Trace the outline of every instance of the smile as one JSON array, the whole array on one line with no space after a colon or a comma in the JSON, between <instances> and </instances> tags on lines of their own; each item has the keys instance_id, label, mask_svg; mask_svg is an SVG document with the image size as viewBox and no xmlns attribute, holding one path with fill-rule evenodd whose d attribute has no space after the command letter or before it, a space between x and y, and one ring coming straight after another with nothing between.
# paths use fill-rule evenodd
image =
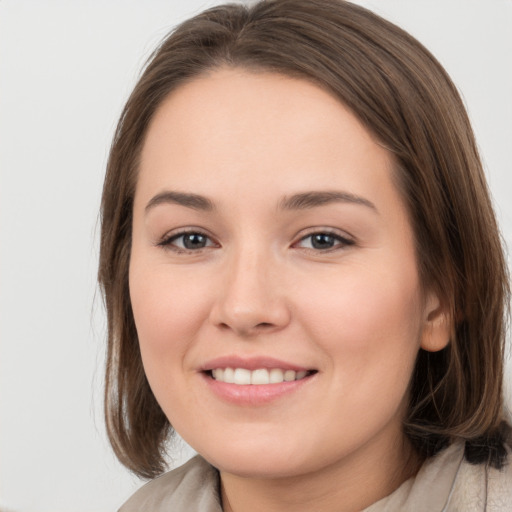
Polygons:
<instances>
[{"instance_id":1,"label":"smile","mask_svg":"<svg viewBox=\"0 0 512 512\"><path fill-rule=\"evenodd\" d=\"M209 372L211 377L217 381L230 384L243 385L258 385L279 384L285 382L290 382L303 379L314 372L306 370L297 371L289 369L285 370L280 368L272 368L270 369L262 368L251 370L244 368L228 368L215 368Z\"/></svg>"}]
</instances>

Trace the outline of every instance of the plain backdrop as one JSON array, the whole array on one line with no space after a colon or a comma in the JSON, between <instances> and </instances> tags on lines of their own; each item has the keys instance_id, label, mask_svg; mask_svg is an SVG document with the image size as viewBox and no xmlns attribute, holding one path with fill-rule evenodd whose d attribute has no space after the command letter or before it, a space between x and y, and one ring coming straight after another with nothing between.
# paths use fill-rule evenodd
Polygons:
<instances>
[{"instance_id":1,"label":"plain backdrop","mask_svg":"<svg viewBox=\"0 0 512 512\"><path fill-rule=\"evenodd\" d=\"M116 120L147 56L162 37L179 22L216 3L197 0L44 0L0 0L0 263L1 356L0 365L0 510L22 512L105 512L115 510L142 482L129 474L112 456L103 428L101 396L105 331L104 314L96 286L98 211L105 163ZM505 240L512 247L512 64L512 0L360 0L362 4L404 27L431 49L452 76L467 103L486 168ZM190 450L177 445L175 464L190 455ZM507 380L509 398L511 374L509 369Z\"/></svg>"}]
</instances>

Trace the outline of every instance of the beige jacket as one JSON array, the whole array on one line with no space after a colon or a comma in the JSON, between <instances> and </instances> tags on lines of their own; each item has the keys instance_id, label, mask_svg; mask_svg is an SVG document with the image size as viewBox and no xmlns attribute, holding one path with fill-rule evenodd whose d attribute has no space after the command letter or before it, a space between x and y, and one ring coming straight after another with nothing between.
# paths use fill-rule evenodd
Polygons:
<instances>
[{"instance_id":1,"label":"beige jacket","mask_svg":"<svg viewBox=\"0 0 512 512\"><path fill-rule=\"evenodd\" d=\"M512 512L512 457L510 453L508 465L501 471L481 465L471 465L463 459L463 444L454 444L424 464L417 475L403 483L399 488L390 495L367 508L363 512ZM118 512L222 512L218 493L219 485L219 472L200 457L196 456L184 465L151 481L136 492L121 508Z\"/></svg>"}]
</instances>

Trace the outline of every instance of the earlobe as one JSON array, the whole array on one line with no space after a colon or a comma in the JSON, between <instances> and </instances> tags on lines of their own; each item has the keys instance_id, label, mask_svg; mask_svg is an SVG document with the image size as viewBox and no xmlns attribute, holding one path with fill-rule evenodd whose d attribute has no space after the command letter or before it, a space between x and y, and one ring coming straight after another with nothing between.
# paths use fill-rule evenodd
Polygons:
<instances>
[{"instance_id":1,"label":"earlobe","mask_svg":"<svg viewBox=\"0 0 512 512\"><path fill-rule=\"evenodd\" d=\"M426 302L424 323L421 336L421 341L420 346L425 350L431 352L436 352L445 348L449 343L452 331L452 320L449 311L449 307L442 305L436 294L429 294Z\"/></svg>"}]
</instances>

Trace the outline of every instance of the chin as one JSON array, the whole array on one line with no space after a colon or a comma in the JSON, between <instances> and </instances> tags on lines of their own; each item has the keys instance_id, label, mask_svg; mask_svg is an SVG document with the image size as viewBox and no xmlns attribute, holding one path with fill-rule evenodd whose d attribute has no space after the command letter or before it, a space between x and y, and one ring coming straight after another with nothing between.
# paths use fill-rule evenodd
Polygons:
<instances>
[{"instance_id":1,"label":"chin","mask_svg":"<svg viewBox=\"0 0 512 512\"><path fill-rule=\"evenodd\" d=\"M290 444L281 439L265 440L260 443L244 439L237 442L230 442L223 446L221 442L207 449L204 445L197 450L206 460L220 471L246 478L282 478L298 476L305 473L305 467L310 471L321 469L326 463L318 453L313 452L308 457L308 451L296 443Z\"/></svg>"},{"instance_id":2,"label":"chin","mask_svg":"<svg viewBox=\"0 0 512 512\"><path fill-rule=\"evenodd\" d=\"M236 475L243 478L270 479L292 477L300 475L303 471L304 465L296 463L293 459L284 460L281 456L267 456L260 454L250 454L243 456L232 454L228 456L224 455L211 459L206 459L221 472Z\"/></svg>"},{"instance_id":3,"label":"chin","mask_svg":"<svg viewBox=\"0 0 512 512\"><path fill-rule=\"evenodd\" d=\"M256 439L250 440L250 435L239 440L234 436L224 440L214 439L212 435L206 445L204 437L196 444L193 439L186 440L198 453L221 472L237 475L241 477L262 478L291 476L300 472L301 462L297 463L297 449L285 446L278 440L261 439L259 443Z\"/></svg>"}]
</instances>

